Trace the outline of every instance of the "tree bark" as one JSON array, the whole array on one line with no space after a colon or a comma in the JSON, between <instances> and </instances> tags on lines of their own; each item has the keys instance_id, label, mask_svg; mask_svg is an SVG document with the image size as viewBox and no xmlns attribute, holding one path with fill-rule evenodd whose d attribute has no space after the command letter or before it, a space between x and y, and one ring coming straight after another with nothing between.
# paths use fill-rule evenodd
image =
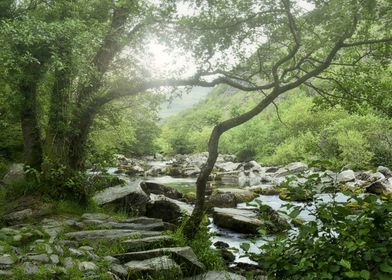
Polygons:
<instances>
[{"instance_id":1,"label":"tree bark","mask_svg":"<svg viewBox=\"0 0 392 280\"><path fill-rule=\"evenodd\" d=\"M197 233L205 211L205 196L208 179L216 162L218 156L219 140L222 134L227 131L248 121L260 113L269 105L281 94L285 92L279 88L275 88L270 94L251 110L241 115L222 122L215 126L211 134L208 145L208 156L206 164L203 167L196 181L196 193L197 201L193 212L191 216L185 224L183 232L186 238L190 240L194 238L196 233Z\"/></svg>"},{"instance_id":2,"label":"tree bark","mask_svg":"<svg viewBox=\"0 0 392 280\"><path fill-rule=\"evenodd\" d=\"M24 148L24 158L25 164L37 170L41 169L43 159L42 152L42 145L40 131L37 114L38 114L37 105L37 79L36 75L30 75L19 83L19 89L22 96L21 111L21 125L23 138ZM33 73L36 69L29 70Z\"/></svg>"}]
</instances>

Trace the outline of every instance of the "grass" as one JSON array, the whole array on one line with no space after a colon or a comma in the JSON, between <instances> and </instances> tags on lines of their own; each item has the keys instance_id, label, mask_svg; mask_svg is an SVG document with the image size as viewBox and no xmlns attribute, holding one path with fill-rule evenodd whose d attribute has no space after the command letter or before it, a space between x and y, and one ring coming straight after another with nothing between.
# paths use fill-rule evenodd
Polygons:
<instances>
[{"instance_id":1,"label":"grass","mask_svg":"<svg viewBox=\"0 0 392 280\"><path fill-rule=\"evenodd\" d=\"M182 233L185 220L181 225L172 235L174 239L177 247L187 246L191 247L198 258L200 262L201 262L205 265L207 270L225 270L226 267L220 253L210 247L212 244L210 240L210 235L207 228L207 220L208 222L207 216L203 219L203 223L200 225L200 229L193 240L187 240Z\"/></svg>"}]
</instances>

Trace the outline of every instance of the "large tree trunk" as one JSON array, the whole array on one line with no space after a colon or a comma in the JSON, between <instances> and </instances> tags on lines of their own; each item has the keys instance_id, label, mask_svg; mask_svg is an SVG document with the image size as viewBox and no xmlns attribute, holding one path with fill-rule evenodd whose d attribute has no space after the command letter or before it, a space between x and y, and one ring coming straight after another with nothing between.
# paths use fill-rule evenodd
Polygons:
<instances>
[{"instance_id":1,"label":"large tree trunk","mask_svg":"<svg viewBox=\"0 0 392 280\"><path fill-rule=\"evenodd\" d=\"M86 110L83 114L81 114L79 118L75 119L74 123L72 127L75 129L72 134L69 140L69 151L68 155L69 163L69 167L73 170L80 170L84 169L85 165L86 153L86 146L88 138L89 133L94 119L96 112L92 107L90 110Z\"/></svg>"},{"instance_id":2,"label":"large tree trunk","mask_svg":"<svg viewBox=\"0 0 392 280\"><path fill-rule=\"evenodd\" d=\"M37 98L37 90L39 75L37 76L36 68L32 66L30 70L32 74L25 77L23 81L20 82L19 89L22 96L21 111L21 125L23 137L24 149L24 160L26 165L40 171L43 159L42 152L42 146L39 123L38 121Z\"/></svg>"},{"instance_id":3,"label":"large tree trunk","mask_svg":"<svg viewBox=\"0 0 392 280\"><path fill-rule=\"evenodd\" d=\"M197 179L196 186L197 188L196 193L197 201L193 213L186 223L183 232L186 238L190 240L194 238L196 233L197 233L205 211L205 196L208 179L216 162L218 156L219 140L222 134L227 131L248 121L260 113L280 95L285 91L276 87L270 94L251 110L241 115L225 121L215 126L211 134L208 145L208 158L206 163L203 167Z\"/></svg>"}]
</instances>

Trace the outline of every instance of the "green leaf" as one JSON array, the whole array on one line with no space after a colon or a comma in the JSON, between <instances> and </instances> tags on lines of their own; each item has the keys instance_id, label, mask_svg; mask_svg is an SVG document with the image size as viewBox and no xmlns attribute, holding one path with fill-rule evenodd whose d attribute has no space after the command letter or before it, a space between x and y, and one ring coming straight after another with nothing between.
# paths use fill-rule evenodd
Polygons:
<instances>
[{"instance_id":1,"label":"green leaf","mask_svg":"<svg viewBox=\"0 0 392 280\"><path fill-rule=\"evenodd\" d=\"M297 217L301 212L300 208L295 208L294 210L289 213L289 217L293 219Z\"/></svg>"},{"instance_id":2,"label":"green leaf","mask_svg":"<svg viewBox=\"0 0 392 280\"><path fill-rule=\"evenodd\" d=\"M242 243L240 246L240 248L244 250L246 252L248 252L250 248L250 244L248 243Z\"/></svg>"},{"instance_id":3,"label":"green leaf","mask_svg":"<svg viewBox=\"0 0 392 280\"><path fill-rule=\"evenodd\" d=\"M351 265L350 261L343 259L341 259L338 264L345 268L350 269L351 269Z\"/></svg>"},{"instance_id":4,"label":"green leaf","mask_svg":"<svg viewBox=\"0 0 392 280\"><path fill-rule=\"evenodd\" d=\"M361 270L360 273L360 277L363 279L370 279L370 272L366 270Z\"/></svg>"},{"instance_id":5,"label":"green leaf","mask_svg":"<svg viewBox=\"0 0 392 280\"><path fill-rule=\"evenodd\" d=\"M392 266L391 266L385 262L380 265L380 270L384 272L391 273L392 273Z\"/></svg>"}]
</instances>

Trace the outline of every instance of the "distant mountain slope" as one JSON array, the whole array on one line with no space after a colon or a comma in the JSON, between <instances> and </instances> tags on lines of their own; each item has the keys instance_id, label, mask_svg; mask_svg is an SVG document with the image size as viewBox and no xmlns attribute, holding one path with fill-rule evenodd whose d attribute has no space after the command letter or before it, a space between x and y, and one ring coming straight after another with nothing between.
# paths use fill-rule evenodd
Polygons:
<instances>
[{"instance_id":1,"label":"distant mountain slope","mask_svg":"<svg viewBox=\"0 0 392 280\"><path fill-rule=\"evenodd\" d=\"M184 110L192 107L198 103L206 98L208 94L213 88L196 87L191 90L190 94L183 94L182 96L174 98L171 102L166 102L162 104L159 113L160 118L164 119L171 116L175 115L180 112Z\"/></svg>"}]
</instances>

